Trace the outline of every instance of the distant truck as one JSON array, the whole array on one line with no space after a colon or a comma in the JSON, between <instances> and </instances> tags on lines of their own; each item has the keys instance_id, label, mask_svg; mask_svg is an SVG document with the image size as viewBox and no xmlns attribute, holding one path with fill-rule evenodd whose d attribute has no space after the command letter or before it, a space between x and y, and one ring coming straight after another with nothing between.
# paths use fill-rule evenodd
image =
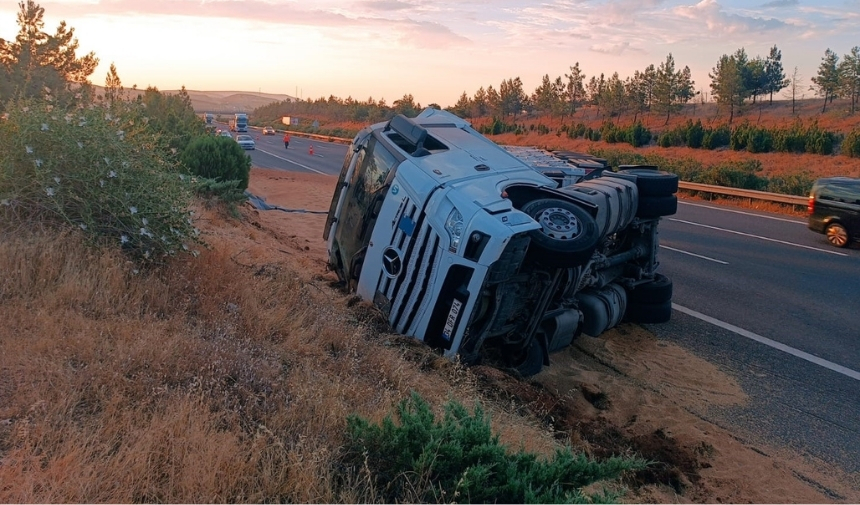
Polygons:
<instances>
[{"instance_id":1,"label":"distant truck","mask_svg":"<svg viewBox=\"0 0 860 505\"><path fill-rule=\"evenodd\" d=\"M657 272L658 226L661 217L676 213L678 177L651 166L622 166L614 173L602 159L571 152L547 152L535 148L501 147L481 135L464 120L444 111L428 109L413 119L399 114L389 121L372 125L359 132L348 149L331 203L323 236L327 241L328 265L350 291L379 308L395 332L418 338L445 355L473 365L486 357L530 377L549 364L549 354L567 347L580 334L596 336L621 322L662 323L671 319L672 280Z\"/></svg>"},{"instance_id":2,"label":"distant truck","mask_svg":"<svg viewBox=\"0 0 860 505\"><path fill-rule=\"evenodd\" d=\"M247 132L248 122L247 114L242 113L238 113L234 115L234 118L229 123L231 131L240 132Z\"/></svg>"},{"instance_id":3,"label":"distant truck","mask_svg":"<svg viewBox=\"0 0 860 505\"><path fill-rule=\"evenodd\" d=\"M205 124L209 125L213 123L214 119L214 114L210 113L205 113L201 114L201 117L205 123Z\"/></svg>"}]
</instances>

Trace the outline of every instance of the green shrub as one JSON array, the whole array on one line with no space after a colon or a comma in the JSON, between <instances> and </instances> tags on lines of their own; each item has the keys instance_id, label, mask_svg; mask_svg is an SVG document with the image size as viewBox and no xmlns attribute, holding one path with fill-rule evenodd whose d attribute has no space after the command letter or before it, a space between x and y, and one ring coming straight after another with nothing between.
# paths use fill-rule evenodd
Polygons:
<instances>
[{"instance_id":1,"label":"green shrub","mask_svg":"<svg viewBox=\"0 0 860 505\"><path fill-rule=\"evenodd\" d=\"M709 167L693 175L691 182L722 186L735 188L757 190L764 190L768 183L767 179L757 176L756 173L762 170L761 163L755 159L751 161L733 162L724 163Z\"/></svg>"},{"instance_id":2,"label":"green shrub","mask_svg":"<svg viewBox=\"0 0 860 505\"><path fill-rule=\"evenodd\" d=\"M510 452L491 431L491 427L480 406L476 406L472 416L460 403L452 401L445 406L444 418L437 422L428 404L414 392L410 398L401 402L398 407L399 426L388 415L379 426L360 417L350 416L347 421L347 451L344 462L347 469L357 473L364 470L371 485L366 491L370 495L389 503L408 501L428 503L570 503L617 502L618 496L607 491L593 494L583 493L582 488L595 482L616 479L626 471L643 469L648 465L643 459L614 457L599 462L569 449L558 449L551 460L540 460L533 454L522 451Z\"/></svg>"},{"instance_id":3,"label":"green shrub","mask_svg":"<svg viewBox=\"0 0 860 505\"><path fill-rule=\"evenodd\" d=\"M815 122L807 129L806 134L805 150L807 153L828 155L832 153L836 137L834 133L824 130Z\"/></svg>"},{"instance_id":4,"label":"green shrub","mask_svg":"<svg viewBox=\"0 0 860 505\"><path fill-rule=\"evenodd\" d=\"M650 144L652 136L650 131L639 121L629 127L626 132L625 136L628 142L634 147L639 147Z\"/></svg>"},{"instance_id":5,"label":"green shrub","mask_svg":"<svg viewBox=\"0 0 860 505\"><path fill-rule=\"evenodd\" d=\"M692 121L688 119L686 129L685 142L688 147L695 148L702 148L705 131L700 119L695 122L697 123L692 123Z\"/></svg>"},{"instance_id":6,"label":"green shrub","mask_svg":"<svg viewBox=\"0 0 860 505\"><path fill-rule=\"evenodd\" d=\"M707 149L712 150L722 147L729 146L731 139L731 131L729 126L724 124L714 128L710 128L706 130L703 136L702 146Z\"/></svg>"},{"instance_id":7,"label":"green shrub","mask_svg":"<svg viewBox=\"0 0 860 505\"><path fill-rule=\"evenodd\" d=\"M220 136L207 136L195 138L182 153L181 161L191 174L221 182L230 181L239 181L238 189L243 190L247 188L249 182L251 159L239 145L233 139Z\"/></svg>"},{"instance_id":8,"label":"green shrub","mask_svg":"<svg viewBox=\"0 0 860 505\"><path fill-rule=\"evenodd\" d=\"M158 136L146 127L145 107L138 103L131 103L108 109L97 105L61 110L48 100L29 100L10 104L7 118L0 121L0 222L13 226L34 225L78 228L95 243L120 246L134 257L145 262L189 250L199 233L193 226L189 209L192 199L189 178L182 175Z\"/></svg>"},{"instance_id":9,"label":"green shrub","mask_svg":"<svg viewBox=\"0 0 860 505\"><path fill-rule=\"evenodd\" d=\"M848 133L842 142L841 149L842 154L852 157L860 157L860 126Z\"/></svg>"}]
</instances>

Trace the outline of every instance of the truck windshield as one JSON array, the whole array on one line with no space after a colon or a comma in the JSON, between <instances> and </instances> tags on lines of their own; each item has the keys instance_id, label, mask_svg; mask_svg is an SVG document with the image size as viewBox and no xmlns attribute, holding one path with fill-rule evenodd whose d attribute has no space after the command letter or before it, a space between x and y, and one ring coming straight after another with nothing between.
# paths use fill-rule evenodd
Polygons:
<instances>
[{"instance_id":1,"label":"truck windshield","mask_svg":"<svg viewBox=\"0 0 860 505\"><path fill-rule=\"evenodd\" d=\"M372 136L364 150L364 156L354 173L341 213L340 223L336 233L336 239L347 269L351 269L351 265L357 265L361 262L364 250L368 242L387 190L389 175L398 163L397 158ZM357 278L359 271L347 273Z\"/></svg>"}]
</instances>

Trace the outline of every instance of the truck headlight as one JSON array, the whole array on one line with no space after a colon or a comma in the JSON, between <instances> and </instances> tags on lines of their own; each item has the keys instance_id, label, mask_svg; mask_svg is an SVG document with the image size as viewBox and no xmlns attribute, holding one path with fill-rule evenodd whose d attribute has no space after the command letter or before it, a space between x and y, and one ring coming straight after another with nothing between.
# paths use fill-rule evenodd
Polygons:
<instances>
[{"instance_id":1,"label":"truck headlight","mask_svg":"<svg viewBox=\"0 0 860 505\"><path fill-rule=\"evenodd\" d=\"M462 237L464 229L464 220L462 215L457 208L454 208L449 215L445 223L445 229L449 236L450 242L449 251L456 253L459 247Z\"/></svg>"}]
</instances>

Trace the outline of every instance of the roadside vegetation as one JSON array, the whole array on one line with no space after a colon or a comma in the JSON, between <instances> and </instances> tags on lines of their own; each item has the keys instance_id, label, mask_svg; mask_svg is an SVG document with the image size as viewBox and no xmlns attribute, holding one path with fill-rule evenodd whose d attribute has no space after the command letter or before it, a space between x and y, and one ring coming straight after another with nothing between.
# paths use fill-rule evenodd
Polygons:
<instances>
[{"instance_id":1,"label":"roadside vegetation","mask_svg":"<svg viewBox=\"0 0 860 505\"><path fill-rule=\"evenodd\" d=\"M625 453L599 459L556 440L537 418L481 393L475 374L409 340L389 334L372 309L348 299L326 282L283 264L247 264L236 259L245 251L247 230L236 231L247 211L234 205L249 182L250 161L231 141L208 136L185 94L165 95L153 88L128 100L114 65L106 77L103 94L96 94L88 79L98 61L93 53L78 58L74 30L61 24L54 36L42 31L44 10L32 1L20 3L20 33L14 42L0 41L3 118L0 122L0 384L0 501L9 502L485 502L618 502L635 475L651 466L640 455Z\"/></svg>"}]
</instances>

